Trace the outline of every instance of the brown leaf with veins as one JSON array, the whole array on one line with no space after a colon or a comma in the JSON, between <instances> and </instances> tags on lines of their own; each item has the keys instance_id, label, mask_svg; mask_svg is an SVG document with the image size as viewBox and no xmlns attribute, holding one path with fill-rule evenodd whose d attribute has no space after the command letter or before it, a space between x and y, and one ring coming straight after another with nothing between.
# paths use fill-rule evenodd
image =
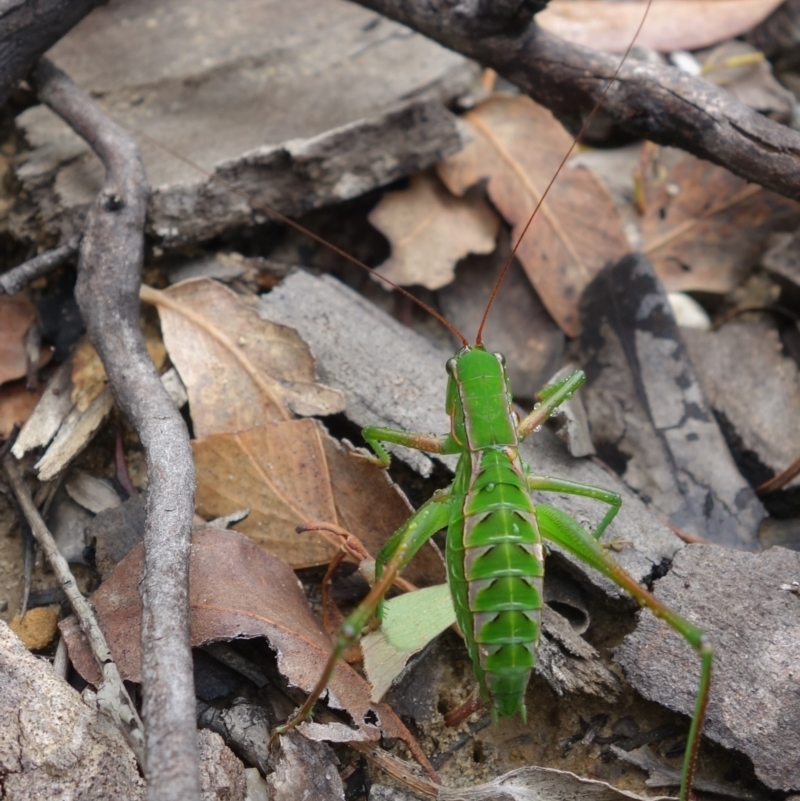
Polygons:
<instances>
[{"instance_id":1,"label":"brown leaf with veins","mask_svg":"<svg viewBox=\"0 0 800 801\"><path fill-rule=\"evenodd\" d=\"M33 304L23 295L8 296L0 293L0 384L25 376L27 371L27 363L24 345L24 336L28 329L35 321L36 314Z\"/></svg>"},{"instance_id":2,"label":"brown leaf with veins","mask_svg":"<svg viewBox=\"0 0 800 801\"><path fill-rule=\"evenodd\" d=\"M737 36L748 31L764 19L779 6L782 0L654 0L636 44L664 52L679 50L697 50ZM636 30L644 16L647 0L620 3L603 0L551 0L547 8L536 15L536 22L547 31L576 44L595 49L621 53L627 49Z\"/></svg>"},{"instance_id":3,"label":"brown leaf with veins","mask_svg":"<svg viewBox=\"0 0 800 801\"><path fill-rule=\"evenodd\" d=\"M339 549L318 533L296 534L296 526L312 519L338 523L329 472L322 443L322 427L317 421L307 419L268 424L242 432L217 434L193 442L197 474L196 504L198 513L209 520L246 507L250 509L250 515L234 527L274 554L278 555L295 568L314 566L330 562Z\"/></svg>"},{"instance_id":4,"label":"brown leaf with veins","mask_svg":"<svg viewBox=\"0 0 800 801\"><path fill-rule=\"evenodd\" d=\"M668 291L702 291L724 293L736 287L749 270L757 264L771 234L777 231L794 231L800 223L800 204L743 180L724 169L679 150L646 143L642 152L639 176L643 214L641 225L643 247Z\"/></svg>"},{"instance_id":5,"label":"brown leaf with veins","mask_svg":"<svg viewBox=\"0 0 800 801\"><path fill-rule=\"evenodd\" d=\"M340 393L317 382L314 361L307 346L293 329L260 319L255 309L222 284L208 279L195 279L183 282L162 292L143 286L140 293L143 300L157 306L167 350L187 389L195 433L199 437L225 432L243 431L267 422L290 419L290 411L300 415L329 415L344 409L344 399Z\"/></svg>"},{"instance_id":6,"label":"brown leaf with veins","mask_svg":"<svg viewBox=\"0 0 800 801\"><path fill-rule=\"evenodd\" d=\"M191 551L189 597L191 646L196 647L213 642L265 637L276 652L279 670L293 685L310 692L318 679L330 651L330 642L313 615L295 575L289 567L239 533L214 529L201 529L193 532ZM123 679L139 683L141 679L140 627L142 610L139 586L142 576L142 544L121 561L111 576L92 596L92 602L112 654ZM369 684L347 665L339 664L329 684L329 702L347 710L367 739L377 740L381 734L413 743L410 733L388 705L371 703ZM100 678L95 661L74 616L60 623L72 663L87 681L96 685Z\"/></svg>"},{"instance_id":7,"label":"brown leaf with veins","mask_svg":"<svg viewBox=\"0 0 800 801\"><path fill-rule=\"evenodd\" d=\"M414 510L398 487L391 481L388 472L371 463L349 456L344 448L324 431L322 441L331 478L335 505L341 525L360 540L374 558L394 532L413 515ZM446 581L443 558L431 542L421 548L402 574L404 578L421 588Z\"/></svg>"},{"instance_id":8,"label":"brown leaf with veins","mask_svg":"<svg viewBox=\"0 0 800 801\"><path fill-rule=\"evenodd\" d=\"M411 178L408 189L387 193L368 216L370 223L384 234L392 245L392 255L376 269L381 275L402 286L420 285L432 290L441 288L453 280L456 263L470 253L489 253L494 250L499 224L499 218L479 194L473 193L465 197L455 197L444 188L433 173L418 173Z\"/></svg>"},{"instance_id":9,"label":"brown leaf with veins","mask_svg":"<svg viewBox=\"0 0 800 801\"><path fill-rule=\"evenodd\" d=\"M542 301L556 322L568 336L575 336L579 333L578 302L584 288L607 262L616 260L630 250L618 214L606 187L586 168L570 169L568 165L560 175L517 251L517 256ZM516 242L571 144L572 138L548 111L525 96L513 96L497 93L482 103L464 117L476 137L464 149L438 165L439 175L452 192L460 195L483 179L488 179L487 189L490 199L512 228L512 240Z\"/></svg>"}]
</instances>

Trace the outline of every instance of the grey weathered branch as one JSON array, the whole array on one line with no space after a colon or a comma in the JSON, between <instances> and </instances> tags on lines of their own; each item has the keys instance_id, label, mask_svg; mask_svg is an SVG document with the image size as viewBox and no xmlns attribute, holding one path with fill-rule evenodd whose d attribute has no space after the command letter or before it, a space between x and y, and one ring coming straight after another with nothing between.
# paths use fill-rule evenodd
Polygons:
<instances>
[{"instance_id":1,"label":"grey weathered branch","mask_svg":"<svg viewBox=\"0 0 800 801\"><path fill-rule=\"evenodd\" d=\"M800 133L754 112L714 85L671 68L628 60L603 103L603 112L632 135L680 148L722 166L744 178L792 198L800 200ZM360 4L408 26L447 47L468 56L492 68L564 120L592 110L618 63L618 58L568 43L540 29L530 17L530 4L522 0L491 4L478 0L456 3L451 0L357 0Z\"/></svg>"},{"instance_id":2,"label":"grey weathered branch","mask_svg":"<svg viewBox=\"0 0 800 801\"><path fill-rule=\"evenodd\" d=\"M188 572L195 479L193 460L186 426L162 385L148 355L138 322L140 276L143 260L145 214L149 189L137 147L127 132L107 118L97 105L56 67L43 58L30 76L39 97L90 145L107 169L104 185L90 209L80 248L76 297L91 340L103 361L116 402L135 428L145 450L149 481L144 539L145 575L142 584L143 608L142 635L143 716L146 724L145 738L148 798L163 801L200 799L194 691L188 617Z\"/></svg>"},{"instance_id":3,"label":"grey weathered branch","mask_svg":"<svg viewBox=\"0 0 800 801\"><path fill-rule=\"evenodd\" d=\"M5 103L15 85L28 74L37 59L41 56L96 6L103 4L107 0L0 0L0 105Z\"/></svg>"}]
</instances>

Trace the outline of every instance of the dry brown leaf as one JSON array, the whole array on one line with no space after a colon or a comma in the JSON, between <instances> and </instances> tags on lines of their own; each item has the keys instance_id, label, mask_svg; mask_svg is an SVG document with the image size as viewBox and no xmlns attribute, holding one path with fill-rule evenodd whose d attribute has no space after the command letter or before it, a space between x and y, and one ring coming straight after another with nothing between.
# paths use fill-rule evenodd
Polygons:
<instances>
[{"instance_id":1,"label":"dry brown leaf","mask_svg":"<svg viewBox=\"0 0 800 801\"><path fill-rule=\"evenodd\" d=\"M216 434L193 443L197 474L197 511L207 519L220 517L245 507L250 509L250 515L234 527L296 568L313 566L328 563L339 550L317 533L296 534L295 527L310 520L337 521L330 476L322 444L322 427L316 421L307 419L266 424L243 432Z\"/></svg>"},{"instance_id":2,"label":"dry brown leaf","mask_svg":"<svg viewBox=\"0 0 800 801\"><path fill-rule=\"evenodd\" d=\"M757 262L773 232L795 230L800 222L800 204L747 182L724 169L679 150L647 144L641 153L640 184L644 215L641 224L645 251L668 291L703 291L723 293L732 290Z\"/></svg>"},{"instance_id":3,"label":"dry brown leaf","mask_svg":"<svg viewBox=\"0 0 800 801\"><path fill-rule=\"evenodd\" d=\"M5 294L0 294L0 384L25 376L27 371L27 364L24 346L24 337L27 330L35 322L35 310L33 304L23 295L10 296Z\"/></svg>"},{"instance_id":4,"label":"dry brown leaf","mask_svg":"<svg viewBox=\"0 0 800 801\"><path fill-rule=\"evenodd\" d=\"M584 288L608 261L615 261L629 250L618 213L606 188L588 169L567 169L562 172L517 251L517 256L542 301L558 325L570 336L576 336L579 330L577 303ZM476 138L457 154L441 163L438 168L440 176L451 191L459 195L483 179L488 179L487 191L495 206L511 226L514 242L521 234L537 203L572 143L572 139L549 112L526 97L495 94L465 116Z\"/></svg>"},{"instance_id":5,"label":"dry brown leaf","mask_svg":"<svg viewBox=\"0 0 800 801\"><path fill-rule=\"evenodd\" d=\"M654 0L643 28L636 43L663 52L678 50L696 50L742 34L760 22L779 6L782 0ZM589 48L621 53L626 50L645 12L646 0L620 3L603 0L551 0L547 8L536 16L536 20L544 29L569 41Z\"/></svg>"},{"instance_id":6,"label":"dry brown leaf","mask_svg":"<svg viewBox=\"0 0 800 801\"><path fill-rule=\"evenodd\" d=\"M480 194L472 194L465 197L455 197L446 190L432 173L419 173L411 178L408 189L387 193L369 215L369 222L388 238L392 246L392 256L377 268L378 272L395 283L402 285L420 285L432 290L441 288L453 281L456 262L471 253L488 253L493 252L500 220Z\"/></svg>"},{"instance_id":7,"label":"dry brown leaf","mask_svg":"<svg viewBox=\"0 0 800 801\"><path fill-rule=\"evenodd\" d=\"M316 682L330 651L330 642L311 612L303 592L292 570L284 563L236 532L202 528L193 533L191 554L189 599L191 645L195 647L214 642L246 638L265 637L278 654L278 667L291 684L309 692ZM141 543L121 561L111 576L91 598L113 657L123 678L135 682L141 682L141 658L140 645L142 549ZM386 737L399 737L408 742L412 737L388 705L371 703L369 685L347 664L339 664L330 682L331 695L352 717L361 730L375 741L382 731ZM100 678L93 658L74 616L59 624L71 659L80 674L89 682L96 684Z\"/></svg>"},{"instance_id":8,"label":"dry brown leaf","mask_svg":"<svg viewBox=\"0 0 800 801\"><path fill-rule=\"evenodd\" d=\"M21 425L25 423L30 416L43 393L45 386L41 385L34 391L28 391L23 380L0 386L0 437L8 438L15 424Z\"/></svg>"},{"instance_id":9,"label":"dry brown leaf","mask_svg":"<svg viewBox=\"0 0 800 801\"><path fill-rule=\"evenodd\" d=\"M313 359L308 348L293 329L260 319L255 309L222 284L208 279L197 279L183 282L163 292L142 286L141 299L158 306L167 351L187 389L195 432L198 438L224 432L242 431L267 422L290 419L290 411L300 415L329 415L345 408L342 394L317 382Z\"/></svg>"}]
</instances>

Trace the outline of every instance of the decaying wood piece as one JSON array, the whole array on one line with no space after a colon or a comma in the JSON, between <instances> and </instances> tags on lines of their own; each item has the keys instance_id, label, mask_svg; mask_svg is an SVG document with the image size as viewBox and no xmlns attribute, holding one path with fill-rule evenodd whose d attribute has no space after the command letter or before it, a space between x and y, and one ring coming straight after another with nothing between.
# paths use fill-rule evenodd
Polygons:
<instances>
[{"instance_id":1,"label":"decaying wood piece","mask_svg":"<svg viewBox=\"0 0 800 801\"><path fill-rule=\"evenodd\" d=\"M757 777L773 790L800 790L800 698L797 692L797 666L800 661L800 600L790 585L800 573L800 553L776 547L759 554L707 545L690 545L678 554L668 574L655 583L655 594L672 608L703 627L715 649L712 687L704 729L705 735L727 747L744 753L752 760ZM646 697L685 714L691 714L696 686L697 660L689 647L647 612L643 612L636 630L616 652L630 682Z\"/></svg>"},{"instance_id":2,"label":"decaying wood piece","mask_svg":"<svg viewBox=\"0 0 800 801\"><path fill-rule=\"evenodd\" d=\"M32 801L47 801L54 798L116 798L143 801L145 793L134 755L123 736L111 722L89 703L91 691L83 698L57 674L47 662L29 653L4 622L0 620L0 679L3 689L0 695L0 767L3 777L3 790L5 798Z\"/></svg>"},{"instance_id":3,"label":"decaying wood piece","mask_svg":"<svg viewBox=\"0 0 800 801\"><path fill-rule=\"evenodd\" d=\"M143 699L148 797L154 799L199 799L200 792L191 655L188 638L188 571L194 488L194 468L186 425L160 382L145 346L138 319L138 297L143 256L146 201L149 189L134 142L58 69L45 59L38 64L31 78L40 97L90 144L106 167L104 186L91 206L81 244L76 297L91 340L101 357L116 401L133 425L144 445L150 482L145 529L146 573L142 586Z\"/></svg>"},{"instance_id":4,"label":"decaying wood piece","mask_svg":"<svg viewBox=\"0 0 800 801\"><path fill-rule=\"evenodd\" d=\"M703 393L682 341L664 290L645 256L631 255L603 269L587 288L581 303L582 333L580 342L588 381L582 391L595 445L602 458L621 475L626 483L655 507L674 527L703 540L750 549L755 547L758 525L767 514L752 489L738 471Z\"/></svg>"},{"instance_id":5,"label":"decaying wood piece","mask_svg":"<svg viewBox=\"0 0 800 801\"><path fill-rule=\"evenodd\" d=\"M139 130L247 194L292 216L355 196L432 165L462 146L456 118L447 108L462 97L480 92L477 67L462 57L355 5L329 0L296 0L291 4L238 0L222 4L209 0L180 0L166 7L157 0L145 0L132 5L113 4L98 10L54 47L50 57L85 90L96 95L106 111L129 128L138 143L153 192L148 212L148 232L167 246L209 239L225 231L261 223L267 218L244 200L139 134ZM30 201L19 200L9 219L16 236L42 242L63 241L80 229L85 212L102 180L102 170L85 145L42 107L25 110L16 121L32 148L16 171Z\"/></svg>"}]
</instances>

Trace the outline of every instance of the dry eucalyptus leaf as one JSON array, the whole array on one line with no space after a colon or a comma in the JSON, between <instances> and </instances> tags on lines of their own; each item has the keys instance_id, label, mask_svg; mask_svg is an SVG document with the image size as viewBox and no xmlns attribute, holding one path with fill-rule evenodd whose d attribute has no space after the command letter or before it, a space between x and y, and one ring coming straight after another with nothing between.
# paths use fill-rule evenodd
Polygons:
<instances>
[{"instance_id":1,"label":"dry eucalyptus leaf","mask_svg":"<svg viewBox=\"0 0 800 801\"><path fill-rule=\"evenodd\" d=\"M195 432L199 438L218 433L241 431L269 422L289 419L290 413L327 415L342 411L344 402L341 394L317 382L313 359L308 348L292 329L260 319L255 309L222 284L206 279L184 281L162 292L143 286L141 292L142 299L158 307L167 350L187 389Z\"/></svg>"},{"instance_id":2,"label":"dry eucalyptus leaf","mask_svg":"<svg viewBox=\"0 0 800 801\"><path fill-rule=\"evenodd\" d=\"M781 4L782 0L655 0L651 6L645 23L636 43L663 52L678 50L696 50L742 34L760 22ZM646 0L622 3L605 0L551 0L547 8L535 17L542 28L571 42L591 48L621 53L625 51L645 13Z\"/></svg>"},{"instance_id":3,"label":"dry eucalyptus leaf","mask_svg":"<svg viewBox=\"0 0 800 801\"><path fill-rule=\"evenodd\" d=\"M747 182L724 169L679 150L646 143L643 149L640 170L641 195L644 214L641 223L644 249L667 291L702 291L724 293L734 289L767 248L770 235L777 231L794 231L800 223L800 204Z\"/></svg>"},{"instance_id":4,"label":"dry eucalyptus leaf","mask_svg":"<svg viewBox=\"0 0 800 801\"><path fill-rule=\"evenodd\" d=\"M193 442L197 474L196 510L207 519L219 517L244 507L250 507L250 515L234 527L297 569L328 563L339 550L317 533L296 534L296 526L310 520L338 523L329 471L322 443L323 427L317 422L309 419L268 424L242 432L217 434Z\"/></svg>"},{"instance_id":5,"label":"dry eucalyptus leaf","mask_svg":"<svg viewBox=\"0 0 800 801\"><path fill-rule=\"evenodd\" d=\"M318 679L331 648L330 641L314 617L293 571L283 562L238 533L215 529L200 529L193 533L190 568L190 639L193 647L220 641L265 637L276 652L279 669L292 685L309 692ZM141 682L140 620L141 600L139 589L143 567L143 549L140 543L117 567L112 575L91 598L100 624L120 673L125 680ZM329 684L329 703L347 711L361 731L376 741L380 735L410 741L412 736L387 705L370 703L368 683L346 664L339 664ZM92 684L99 680L96 664L74 617L70 617L60 625L71 659L80 674Z\"/></svg>"},{"instance_id":6,"label":"dry eucalyptus leaf","mask_svg":"<svg viewBox=\"0 0 800 801\"><path fill-rule=\"evenodd\" d=\"M369 215L369 221L388 238L392 246L392 256L377 269L381 275L400 285L420 285L432 290L441 288L453 281L456 262L471 253L485 254L494 251L500 220L485 200L477 193L462 198L452 196L432 173L419 173L411 178L408 190L387 193Z\"/></svg>"},{"instance_id":7,"label":"dry eucalyptus leaf","mask_svg":"<svg viewBox=\"0 0 800 801\"><path fill-rule=\"evenodd\" d=\"M572 138L549 112L527 97L495 94L464 117L476 137L461 152L439 164L439 175L453 193L460 195L480 181L488 178L487 189L490 199L512 228L512 240L516 242L571 144ZM617 260L629 250L616 208L606 188L588 169L567 169L560 175L517 251L517 256L542 301L556 322L568 336L576 336L579 330L577 304L583 289L606 263Z\"/></svg>"},{"instance_id":8,"label":"dry eucalyptus leaf","mask_svg":"<svg viewBox=\"0 0 800 801\"><path fill-rule=\"evenodd\" d=\"M404 494L391 480L387 471L361 459L352 458L338 442L322 430L322 441L331 480L337 515L343 527L358 538L374 558L389 538L414 512ZM403 572L403 577L418 586L424 587L445 581L444 559L430 540L417 554Z\"/></svg>"},{"instance_id":9,"label":"dry eucalyptus leaf","mask_svg":"<svg viewBox=\"0 0 800 801\"><path fill-rule=\"evenodd\" d=\"M27 371L27 363L24 345L24 337L27 330L35 322L35 310L30 300L21 295L10 296L0 293L0 384L25 376Z\"/></svg>"}]
</instances>

